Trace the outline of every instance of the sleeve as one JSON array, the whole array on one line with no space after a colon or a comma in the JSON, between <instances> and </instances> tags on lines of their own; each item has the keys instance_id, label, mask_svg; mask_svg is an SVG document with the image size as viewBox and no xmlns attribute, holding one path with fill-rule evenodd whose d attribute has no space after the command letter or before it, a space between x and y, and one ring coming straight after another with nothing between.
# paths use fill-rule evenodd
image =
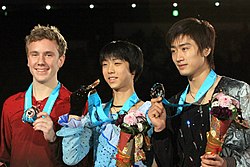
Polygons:
<instances>
[{"instance_id":1,"label":"sleeve","mask_svg":"<svg viewBox=\"0 0 250 167\"><path fill-rule=\"evenodd\" d=\"M241 126L237 126L236 124L231 124L231 125L227 133L227 137L225 139L224 146L223 144L222 156L227 158L232 157L235 159L236 165L238 167L246 166L250 166L250 130L249 128L245 128ZM244 83L242 87L237 91L237 95L235 96L238 96L240 100L240 105L242 112L242 116L245 121L250 125L250 88L248 84Z\"/></svg>"},{"instance_id":2,"label":"sleeve","mask_svg":"<svg viewBox=\"0 0 250 167\"><path fill-rule=\"evenodd\" d=\"M92 129L88 126L89 117L88 113L86 116L82 117L82 119L78 121L76 120L70 120L69 124L63 124L64 126L56 133L58 137L59 136L62 137L62 146L63 160L65 164L70 165L75 165L77 164L85 158L88 154L90 150L91 146ZM70 122L73 121L74 123ZM70 125L75 125L73 126Z\"/></svg>"},{"instance_id":3,"label":"sleeve","mask_svg":"<svg viewBox=\"0 0 250 167\"><path fill-rule=\"evenodd\" d=\"M60 165L60 167L67 166L63 163L62 156L62 138L59 137L58 136L54 142L49 142L49 146L50 150L52 153L52 155L55 155L54 164L59 167Z\"/></svg>"},{"instance_id":4,"label":"sleeve","mask_svg":"<svg viewBox=\"0 0 250 167\"><path fill-rule=\"evenodd\" d=\"M11 130L9 118L8 113L9 113L7 107L7 101L6 101L3 106L1 121L0 127L1 131L0 142L0 162L7 163L5 164L9 163L11 154Z\"/></svg>"},{"instance_id":5,"label":"sleeve","mask_svg":"<svg viewBox=\"0 0 250 167\"><path fill-rule=\"evenodd\" d=\"M235 151L233 155L236 161L236 166L239 167L243 165L244 166L250 166L250 129L248 128L249 129L242 128L241 130L243 133L244 142L242 142L243 144L242 149L243 147L242 151L238 152ZM242 111L242 116L247 122L250 127L250 87L248 84L244 84L239 93L240 99L240 103ZM234 132L237 133L237 132L238 131Z\"/></svg>"},{"instance_id":6,"label":"sleeve","mask_svg":"<svg viewBox=\"0 0 250 167\"><path fill-rule=\"evenodd\" d=\"M147 133L148 137L152 138L151 137L153 132L153 125L150 120L148 114L148 112L151 106L151 102L149 101L145 101L147 102L143 102L145 103L137 109L142 112L146 115L146 117L147 121L150 127L150 128Z\"/></svg>"},{"instance_id":7,"label":"sleeve","mask_svg":"<svg viewBox=\"0 0 250 167\"><path fill-rule=\"evenodd\" d=\"M160 132L156 132L154 131L151 139L155 156L155 160L158 166L158 167L173 166L174 166L174 151L175 153L174 147L174 143L173 139L174 135L172 128L171 121L171 119L167 119L166 125L167 127L163 130ZM165 110L166 108L167 115L172 115L169 113L171 113L170 109L165 106Z\"/></svg>"},{"instance_id":8,"label":"sleeve","mask_svg":"<svg viewBox=\"0 0 250 167\"><path fill-rule=\"evenodd\" d=\"M170 131L167 128L160 132L154 132L152 136L152 141L153 149L155 156L155 160L158 166L158 167L173 166L173 150L172 143L171 138L172 140L172 135Z\"/></svg>"}]
</instances>

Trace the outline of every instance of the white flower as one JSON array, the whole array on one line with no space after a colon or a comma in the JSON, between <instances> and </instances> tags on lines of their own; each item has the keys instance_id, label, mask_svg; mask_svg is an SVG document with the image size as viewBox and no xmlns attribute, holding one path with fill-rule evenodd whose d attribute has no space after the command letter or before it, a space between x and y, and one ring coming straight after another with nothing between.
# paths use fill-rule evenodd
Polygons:
<instances>
[{"instance_id":1,"label":"white flower","mask_svg":"<svg viewBox=\"0 0 250 167\"><path fill-rule=\"evenodd\" d=\"M232 110L236 107L234 105L230 105L228 108L228 109Z\"/></svg>"},{"instance_id":2,"label":"white flower","mask_svg":"<svg viewBox=\"0 0 250 167\"><path fill-rule=\"evenodd\" d=\"M211 107L218 107L219 106L219 102L218 101L214 101L211 105Z\"/></svg>"},{"instance_id":3,"label":"white flower","mask_svg":"<svg viewBox=\"0 0 250 167\"><path fill-rule=\"evenodd\" d=\"M142 123L137 123L138 128L139 132L142 132L143 131L143 127Z\"/></svg>"}]
</instances>

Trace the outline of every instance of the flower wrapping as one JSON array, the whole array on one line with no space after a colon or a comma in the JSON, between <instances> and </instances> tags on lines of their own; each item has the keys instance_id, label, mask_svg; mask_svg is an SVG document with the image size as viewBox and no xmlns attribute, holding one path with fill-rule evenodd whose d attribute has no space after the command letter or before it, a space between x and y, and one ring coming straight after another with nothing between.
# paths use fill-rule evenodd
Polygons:
<instances>
[{"instance_id":1,"label":"flower wrapping","mask_svg":"<svg viewBox=\"0 0 250 167\"><path fill-rule=\"evenodd\" d=\"M147 132L150 127L146 119L146 117L144 113L138 110L132 110L122 115L121 114L116 122L116 125L121 127L119 128L121 128L119 141L117 146L118 152L116 156L117 161L116 162L116 166L119 167L129 167L135 163L141 160L145 160L146 158L143 148L148 148L148 141Z\"/></svg>"},{"instance_id":2,"label":"flower wrapping","mask_svg":"<svg viewBox=\"0 0 250 167\"><path fill-rule=\"evenodd\" d=\"M210 130L211 131L207 132L207 139L206 152L214 153L219 154L217 153L221 152L223 143L224 143L224 138L227 131L232 121L233 120L220 120L216 117L212 115L211 117Z\"/></svg>"},{"instance_id":3,"label":"flower wrapping","mask_svg":"<svg viewBox=\"0 0 250 167\"><path fill-rule=\"evenodd\" d=\"M119 167L130 167L133 163L134 162L133 158L133 154L135 147L135 140L132 138L131 140L131 134L127 133L121 131L120 133L120 137L118 145L118 152L116 156L117 161L116 162L116 166Z\"/></svg>"},{"instance_id":4,"label":"flower wrapping","mask_svg":"<svg viewBox=\"0 0 250 167\"><path fill-rule=\"evenodd\" d=\"M214 94L214 95L211 101L211 108L210 112L211 116L210 126L210 130L207 134L207 143L205 152L213 153L217 154L221 152L223 143L224 143L224 139L227 131L232 121L236 120L236 119L240 114L241 116L241 111L239 105L239 101L232 97L224 94L221 91L220 93Z\"/></svg>"}]
</instances>

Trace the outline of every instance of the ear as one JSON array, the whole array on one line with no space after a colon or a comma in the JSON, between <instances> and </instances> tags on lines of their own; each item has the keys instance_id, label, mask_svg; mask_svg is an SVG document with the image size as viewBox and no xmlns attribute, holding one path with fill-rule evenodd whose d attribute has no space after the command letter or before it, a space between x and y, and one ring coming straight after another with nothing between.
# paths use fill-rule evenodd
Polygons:
<instances>
[{"instance_id":1,"label":"ear","mask_svg":"<svg viewBox=\"0 0 250 167\"><path fill-rule=\"evenodd\" d=\"M133 75L135 75L135 71L134 71L130 73Z\"/></svg>"},{"instance_id":2,"label":"ear","mask_svg":"<svg viewBox=\"0 0 250 167\"><path fill-rule=\"evenodd\" d=\"M28 54L26 58L28 59L26 59L27 63L28 68L29 67L29 63Z\"/></svg>"},{"instance_id":3,"label":"ear","mask_svg":"<svg viewBox=\"0 0 250 167\"><path fill-rule=\"evenodd\" d=\"M61 55L63 56L59 57L58 63L58 67L61 68L63 65L65 61L65 55Z\"/></svg>"},{"instance_id":4,"label":"ear","mask_svg":"<svg viewBox=\"0 0 250 167\"><path fill-rule=\"evenodd\" d=\"M133 77L133 81L135 77L135 71L134 71L131 73Z\"/></svg>"},{"instance_id":5,"label":"ear","mask_svg":"<svg viewBox=\"0 0 250 167\"><path fill-rule=\"evenodd\" d=\"M203 56L206 57L211 53L211 48L205 48L203 51Z\"/></svg>"}]
</instances>

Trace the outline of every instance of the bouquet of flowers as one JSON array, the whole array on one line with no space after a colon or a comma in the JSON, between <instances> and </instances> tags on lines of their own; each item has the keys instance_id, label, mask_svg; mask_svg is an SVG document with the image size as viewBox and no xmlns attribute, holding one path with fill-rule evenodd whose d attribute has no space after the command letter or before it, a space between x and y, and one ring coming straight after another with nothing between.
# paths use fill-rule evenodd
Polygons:
<instances>
[{"instance_id":1,"label":"bouquet of flowers","mask_svg":"<svg viewBox=\"0 0 250 167\"><path fill-rule=\"evenodd\" d=\"M225 135L232 121L238 119L241 115L241 110L239 105L239 101L232 97L224 94L223 92L215 93L211 101L211 107L210 114L211 112L210 130L207 134L207 139L206 152L214 153L218 154L222 150L222 146L224 141Z\"/></svg>"},{"instance_id":2,"label":"bouquet of flowers","mask_svg":"<svg viewBox=\"0 0 250 167\"><path fill-rule=\"evenodd\" d=\"M116 166L119 167L129 167L135 163L133 162L137 162L141 160L145 160L145 153L143 149L149 149L150 145L149 143L149 139L147 135L147 131L149 130L150 126L147 121L144 113L138 110L130 110L129 112L119 116L116 122L116 125L121 127L119 142L117 148L118 148L118 152L116 156L117 161L116 162Z\"/></svg>"}]
</instances>

